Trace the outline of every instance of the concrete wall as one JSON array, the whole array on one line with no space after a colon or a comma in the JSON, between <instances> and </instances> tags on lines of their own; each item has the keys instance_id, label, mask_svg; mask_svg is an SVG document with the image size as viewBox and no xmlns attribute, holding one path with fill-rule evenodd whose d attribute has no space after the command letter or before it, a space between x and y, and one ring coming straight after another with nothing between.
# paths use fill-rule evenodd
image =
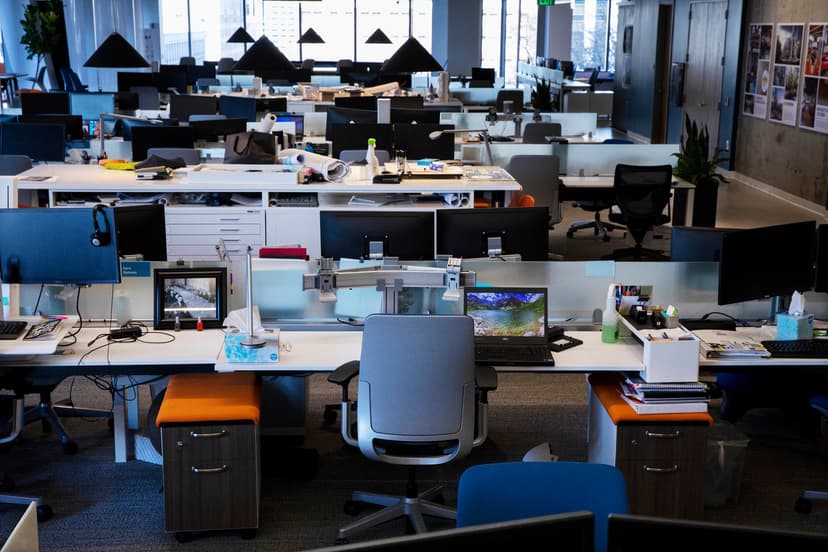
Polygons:
<instances>
[{"instance_id":1,"label":"concrete wall","mask_svg":"<svg viewBox=\"0 0 828 552\"><path fill-rule=\"evenodd\" d=\"M737 119L736 147L734 153L736 171L821 205L828 203L828 135L750 117L738 114ZM818 23L828 21L828 2L824 0L745 0L742 45L747 39L747 28L750 23ZM738 98L739 112L743 98L741 93ZM741 82L744 76L742 67L739 77Z\"/></svg>"}]
</instances>

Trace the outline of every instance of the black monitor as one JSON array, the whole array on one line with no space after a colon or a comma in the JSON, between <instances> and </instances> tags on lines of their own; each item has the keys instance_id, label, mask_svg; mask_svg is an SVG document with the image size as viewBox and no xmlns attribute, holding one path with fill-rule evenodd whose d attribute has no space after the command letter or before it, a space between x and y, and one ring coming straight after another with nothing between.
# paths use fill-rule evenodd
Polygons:
<instances>
[{"instance_id":1,"label":"black monitor","mask_svg":"<svg viewBox=\"0 0 828 552\"><path fill-rule=\"evenodd\" d=\"M718 262L721 258L722 238L725 233L739 230L734 228L720 228L673 226L671 230L671 261L709 261Z\"/></svg>"},{"instance_id":2,"label":"black monitor","mask_svg":"<svg viewBox=\"0 0 828 552\"><path fill-rule=\"evenodd\" d=\"M256 99L256 108L258 113L275 113L287 111L287 97L260 97Z\"/></svg>"},{"instance_id":3,"label":"black monitor","mask_svg":"<svg viewBox=\"0 0 828 552\"><path fill-rule=\"evenodd\" d=\"M0 279L5 283L40 284L82 284L119 283L121 278L112 208L101 206L93 208L48 208L0 209Z\"/></svg>"},{"instance_id":4,"label":"black monitor","mask_svg":"<svg viewBox=\"0 0 828 552\"><path fill-rule=\"evenodd\" d=\"M429 139L430 132L441 130L453 130L455 125L427 124L403 124L393 124L394 148L404 150L408 159L417 159L434 158L442 160L449 160L454 159L455 147L455 134L447 133L434 140Z\"/></svg>"},{"instance_id":5,"label":"black monitor","mask_svg":"<svg viewBox=\"0 0 828 552\"><path fill-rule=\"evenodd\" d=\"M393 96L389 97L391 109L399 108L404 109L422 109L424 98L420 95L407 95L405 96Z\"/></svg>"},{"instance_id":6,"label":"black monitor","mask_svg":"<svg viewBox=\"0 0 828 552\"><path fill-rule=\"evenodd\" d=\"M367 150L369 138L375 138L377 150L385 150L393 155L393 136L392 125L386 124L367 123L365 124L334 124L331 137L332 147L332 157L338 158L343 150Z\"/></svg>"},{"instance_id":7,"label":"black monitor","mask_svg":"<svg viewBox=\"0 0 828 552\"><path fill-rule=\"evenodd\" d=\"M299 142L303 140L304 136L304 114L300 112L292 113L294 112L284 112L280 113L277 113L277 117L276 122L294 122L294 133L296 141Z\"/></svg>"},{"instance_id":8,"label":"black monitor","mask_svg":"<svg viewBox=\"0 0 828 552\"><path fill-rule=\"evenodd\" d=\"M162 65L159 72L153 73L153 81L152 85L156 86L160 92L165 93L173 91L173 90L183 94L187 92L188 78L186 67L174 65Z\"/></svg>"},{"instance_id":9,"label":"black monitor","mask_svg":"<svg viewBox=\"0 0 828 552\"><path fill-rule=\"evenodd\" d=\"M64 140L82 140L88 137L84 135L83 126L83 120L80 115L58 114L40 114L36 115L20 115L20 123L41 123L57 125L63 125L65 133Z\"/></svg>"},{"instance_id":10,"label":"black monitor","mask_svg":"<svg viewBox=\"0 0 828 552\"><path fill-rule=\"evenodd\" d=\"M194 140L202 140L210 142L215 142L224 137L230 134L245 132L247 128L247 120L244 118L219 118L215 119L189 121L189 126L194 129Z\"/></svg>"},{"instance_id":11,"label":"black monitor","mask_svg":"<svg viewBox=\"0 0 828 552\"><path fill-rule=\"evenodd\" d=\"M255 98L247 97L241 97L226 95L221 95L218 99L218 113L229 118L243 118L249 122L255 122L257 119L257 102Z\"/></svg>"},{"instance_id":12,"label":"black monitor","mask_svg":"<svg viewBox=\"0 0 828 552\"><path fill-rule=\"evenodd\" d=\"M114 220L117 237L117 249L119 257L124 258L140 257L139 260L154 261L167 261L165 215L165 206L160 204L143 204L119 206L114 209Z\"/></svg>"},{"instance_id":13,"label":"black monitor","mask_svg":"<svg viewBox=\"0 0 828 552\"><path fill-rule=\"evenodd\" d=\"M436 218L437 254L449 254L455 257L474 258L519 254L522 261L540 261L548 259L548 230L549 212L548 207L527 207L523 208L472 208L438 209ZM495 255L499 238L501 254Z\"/></svg>"},{"instance_id":14,"label":"black monitor","mask_svg":"<svg viewBox=\"0 0 828 552\"><path fill-rule=\"evenodd\" d=\"M372 95L368 96L364 96L338 96L334 98L334 106L353 109L372 110L376 110L377 106L377 97Z\"/></svg>"},{"instance_id":15,"label":"black monitor","mask_svg":"<svg viewBox=\"0 0 828 552\"><path fill-rule=\"evenodd\" d=\"M333 126L337 124L359 123L362 124L374 124L377 120L377 111L334 107L329 107L326 111L326 139L332 141L332 134Z\"/></svg>"},{"instance_id":16,"label":"black monitor","mask_svg":"<svg viewBox=\"0 0 828 552\"><path fill-rule=\"evenodd\" d=\"M471 67L471 79L474 80L487 81L493 84L496 78L496 73L494 68L476 67Z\"/></svg>"},{"instance_id":17,"label":"black monitor","mask_svg":"<svg viewBox=\"0 0 828 552\"><path fill-rule=\"evenodd\" d=\"M828 534L822 533L818 534L782 529L752 526L735 525L703 521L624 514L610 514L608 519L607 552L652 552L668 550L678 552L697 552L701 550L713 552L731 552L735 550L784 550L788 552L816 552L828 549Z\"/></svg>"},{"instance_id":18,"label":"black monitor","mask_svg":"<svg viewBox=\"0 0 828 552\"><path fill-rule=\"evenodd\" d=\"M574 62L567 60L559 60L558 64L558 68L563 74L563 78L573 80L575 71Z\"/></svg>"},{"instance_id":19,"label":"black monitor","mask_svg":"<svg viewBox=\"0 0 828 552\"><path fill-rule=\"evenodd\" d=\"M136 126L132 128L132 161L140 161L147 158L147 150L152 147L165 148L194 148L194 131L193 127L183 126L150 125L152 126Z\"/></svg>"},{"instance_id":20,"label":"black monitor","mask_svg":"<svg viewBox=\"0 0 828 552\"><path fill-rule=\"evenodd\" d=\"M806 221L724 233L722 240L721 258L719 268L718 305L723 305L778 296L789 296L795 291L803 292L811 289L813 284L816 243L816 221Z\"/></svg>"},{"instance_id":21,"label":"black monitor","mask_svg":"<svg viewBox=\"0 0 828 552\"><path fill-rule=\"evenodd\" d=\"M70 114L70 105L69 94L65 92L56 92L54 93L30 93L20 94L21 112L24 115L49 114Z\"/></svg>"},{"instance_id":22,"label":"black monitor","mask_svg":"<svg viewBox=\"0 0 828 552\"><path fill-rule=\"evenodd\" d=\"M347 211L324 211L320 212L321 253L322 257L335 258L368 259L372 257L372 251L381 252L381 256L397 257L401 260L434 260L434 213L430 211L394 212L345 210Z\"/></svg>"},{"instance_id":23,"label":"black monitor","mask_svg":"<svg viewBox=\"0 0 828 552\"><path fill-rule=\"evenodd\" d=\"M56 161L61 162L65 161L65 143L66 131L64 126L60 124L38 123L5 123L0 128L0 154L19 154L26 155L34 161Z\"/></svg>"},{"instance_id":24,"label":"black monitor","mask_svg":"<svg viewBox=\"0 0 828 552\"><path fill-rule=\"evenodd\" d=\"M203 78L215 78L216 74L216 65L205 64L203 65L190 65L186 66L187 84L191 86L195 86L197 80Z\"/></svg>"},{"instance_id":25,"label":"black monitor","mask_svg":"<svg viewBox=\"0 0 828 552\"><path fill-rule=\"evenodd\" d=\"M113 113L115 109L115 99L113 93L101 92L74 92L69 94L70 98L70 110L72 114L79 115L85 120L97 120L101 113Z\"/></svg>"},{"instance_id":26,"label":"black monitor","mask_svg":"<svg viewBox=\"0 0 828 552\"><path fill-rule=\"evenodd\" d=\"M188 121L190 115L214 115L218 113L218 106L216 97L207 95L203 96L182 94L180 95L171 95L169 99L169 116L180 121Z\"/></svg>"},{"instance_id":27,"label":"black monitor","mask_svg":"<svg viewBox=\"0 0 828 552\"><path fill-rule=\"evenodd\" d=\"M132 86L143 86L147 87L156 85L155 83L154 74L150 72L125 72L119 71L117 74L117 90L120 92L129 92Z\"/></svg>"},{"instance_id":28,"label":"black monitor","mask_svg":"<svg viewBox=\"0 0 828 552\"><path fill-rule=\"evenodd\" d=\"M539 548L569 552L594 552L594 517L592 513L583 511L519 519L422 533L418 534L392 537L317 549L317 552L337 552L378 551L401 552L479 550L520 550L531 549L539 543L543 543Z\"/></svg>"},{"instance_id":29,"label":"black monitor","mask_svg":"<svg viewBox=\"0 0 828 552\"><path fill-rule=\"evenodd\" d=\"M440 124L440 111L431 109L420 109L396 108L392 106L390 112L390 123L423 123Z\"/></svg>"},{"instance_id":30,"label":"black monitor","mask_svg":"<svg viewBox=\"0 0 828 552\"><path fill-rule=\"evenodd\" d=\"M817 229L816 257L815 266L814 291L819 292L828 292L828 224L820 224Z\"/></svg>"}]
</instances>

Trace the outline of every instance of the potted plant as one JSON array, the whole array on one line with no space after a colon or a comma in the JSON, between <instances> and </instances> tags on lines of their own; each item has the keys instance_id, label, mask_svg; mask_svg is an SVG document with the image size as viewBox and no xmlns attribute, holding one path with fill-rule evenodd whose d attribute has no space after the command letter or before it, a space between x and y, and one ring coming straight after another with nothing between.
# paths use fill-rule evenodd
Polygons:
<instances>
[{"instance_id":1,"label":"potted plant","mask_svg":"<svg viewBox=\"0 0 828 552\"><path fill-rule=\"evenodd\" d=\"M718 185L727 182L726 178L717 172L718 163L726 161L727 157L720 156L725 151L717 147L710 153L709 133L706 125L698 126L685 112L685 137L681 144L681 152L673 154L678 160L673 172L675 176L683 179L695 185L695 195L692 226L715 227Z\"/></svg>"},{"instance_id":2,"label":"potted plant","mask_svg":"<svg viewBox=\"0 0 828 552\"><path fill-rule=\"evenodd\" d=\"M531 94L531 103L534 108L541 111L551 111L552 109L551 92L550 81L544 78L539 79L535 76L536 85Z\"/></svg>"},{"instance_id":3,"label":"potted plant","mask_svg":"<svg viewBox=\"0 0 828 552\"><path fill-rule=\"evenodd\" d=\"M45 63L51 84L58 82L56 76L51 57L59 44L62 31L58 28L63 7L61 0L48 0L44 2L40 2L26 5L24 11L24 17L20 22L22 29L20 41L27 51L27 59L37 58L35 73L36 80L40 70L41 62ZM32 88L33 88L36 81L33 81Z\"/></svg>"}]
</instances>

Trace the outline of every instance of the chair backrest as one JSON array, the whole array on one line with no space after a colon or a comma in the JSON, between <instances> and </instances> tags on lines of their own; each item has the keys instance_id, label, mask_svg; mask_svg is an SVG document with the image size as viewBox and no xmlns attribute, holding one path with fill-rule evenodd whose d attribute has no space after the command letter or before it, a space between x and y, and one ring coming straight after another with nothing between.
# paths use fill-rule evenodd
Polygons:
<instances>
[{"instance_id":1,"label":"chair backrest","mask_svg":"<svg viewBox=\"0 0 828 552\"><path fill-rule=\"evenodd\" d=\"M188 65L193 66L196 64L195 59L194 57L190 56L182 56L179 61L179 65Z\"/></svg>"},{"instance_id":2,"label":"chair backrest","mask_svg":"<svg viewBox=\"0 0 828 552\"><path fill-rule=\"evenodd\" d=\"M523 111L524 95L522 90L499 90L496 99L496 108L498 112L504 112L504 101L512 101L512 112L519 113Z\"/></svg>"},{"instance_id":3,"label":"chair backrest","mask_svg":"<svg viewBox=\"0 0 828 552\"><path fill-rule=\"evenodd\" d=\"M127 91L120 91L116 93L116 106L119 111L133 111L139 109L139 97L138 93Z\"/></svg>"},{"instance_id":4,"label":"chair backrest","mask_svg":"<svg viewBox=\"0 0 828 552\"><path fill-rule=\"evenodd\" d=\"M523 188L523 194L531 195L534 199L535 205L541 207L545 206L549 207L550 219L550 225L560 222L563 218L559 193L559 157L554 155L513 155L507 165L506 170Z\"/></svg>"},{"instance_id":5,"label":"chair backrest","mask_svg":"<svg viewBox=\"0 0 828 552\"><path fill-rule=\"evenodd\" d=\"M457 528L461 527L561 513L585 510L594 513L595 529L594 550L606 550L608 519L610 513L629 513L629 501L624 476L618 468L607 464L572 462L502 462L493 464L479 464L466 469L461 476L458 489L457 510Z\"/></svg>"},{"instance_id":6,"label":"chair backrest","mask_svg":"<svg viewBox=\"0 0 828 552\"><path fill-rule=\"evenodd\" d=\"M198 149L180 148L160 148L148 148L147 153L147 158L156 155L164 159L173 159L180 157L188 165L198 165L201 161L200 151Z\"/></svg>"},{"instance_id":7,"label":"chair backrest","mask_svg":"<svg viewBox=\"0 0 828 552\"><path fill-rule=\"evenodd\" d=\"M419 315L373 314L366 317L360 359L357 408L357 431L360 450L368 458L393 464L412 465L437 465L467 455L473 446L475 426L475 377L473 320L465 315ZM440 444L433 450L423 450L424 445Z\"/></svg>"},{"instance_id":8,"label":"chair backrest","mask_svg":"<svg viewBox=\"0 0 828 552\"><path fill-rule=\"evenodd\" d=\"M300 67L304 69L313 69L315 65L315 60L313 59L304 59L302 62Z\"/></svg>"},{"instance_id":9,"label":"chair backrest","mask_svg":"<svg viewBox=\"0 0 828 552\"><path fill-rule=\"evenodd\" d=\"M153 86L132 86L129 91L138 94L138 109L147 110L156 110L160 109L160 97L158 89Z\"/></svg>"},{"instance_id":10,"label":"chair backrest","mask_svg":"<svg viewBox=\"0 0 828 552\"><path fill-rule=\"evenodd\" d=\"M543 144L547 143L546 137L548 136L561 137L561 123L527 123L524 127L522 139L522 142L526 144Z\"/></svg>"},{"instance_id":11,"label":"chair backrest","mask_svg":"<svg viewBox=\"0 0 828 552\"><path fill-rule=\"evenodd\" d=\"M216 67L216 73L219 74L219 73L223 74L232 73L235 65L234 59L229 57L224 57L219 60Z\"/></svg>"},{"instance_id":12,"label":"chair backrest","mask_svg":"<svg viewBox=\"0 0 828 552\"><path fill-rule=\"evenodd\" d=\"M634 165L618 164L615 171L614 184L615 200L623 216L629 219L641 219L645 221L662 213L669 201L673 176L671 165Z\"/></svg>"},{"instance_id":13,"label":"chair backrest","mask_svg":"<svg viewBox=\"0 0 828 552\"><path fill-rule=\"evenodd\" d=\"M347 162L355 162L364 161L366 157L367 149L352 149L341 151L338 158L342 161ZM390 161L390 155L389 151L381 149L375 149L375 153L380 164L386 163Z\"/></svg>"},{"instance_id":14,"label":"chair backrest","mask_svg":"<svg viewBox=\"0 0 828 552\"><path fill-rule=\"evenodd\" d=\"M7 176L16 175L33 167L32 161L27 155L5 154L0 154L0 175Z\"/></svg>"},{"instance_id":15,"label":"chair backrest","mask_svg":"<svg viewBox=\"0 0 828 552\"><path fill-rule=\"evenodd\" d=\"M208 91L210 86L220 86L221 82L216 78L203 77L196 79L196 86L199 91Z\"/></svg>"}]
</instances>

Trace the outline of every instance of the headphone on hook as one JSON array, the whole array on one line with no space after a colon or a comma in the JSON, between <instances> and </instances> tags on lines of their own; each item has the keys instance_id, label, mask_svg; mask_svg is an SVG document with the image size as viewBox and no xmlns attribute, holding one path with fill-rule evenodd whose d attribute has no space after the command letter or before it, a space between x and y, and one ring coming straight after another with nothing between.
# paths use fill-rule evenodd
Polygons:
<instances>
[{"instance_id":1,"label":"headphone on hook","mask_svg":"<svg viewBox=\"0 0 828 552\"><path fill-rule=\"evenodd\" d=\"M90 242L93 247L101 247L109 244L111 239L111 234L107 217L103 205L97 204L92 209L92 217L94 230L90 237ZM99 216L97 216L101 212L103 221L103 230L98 222Z\"/></svg>"}]
</instances>

